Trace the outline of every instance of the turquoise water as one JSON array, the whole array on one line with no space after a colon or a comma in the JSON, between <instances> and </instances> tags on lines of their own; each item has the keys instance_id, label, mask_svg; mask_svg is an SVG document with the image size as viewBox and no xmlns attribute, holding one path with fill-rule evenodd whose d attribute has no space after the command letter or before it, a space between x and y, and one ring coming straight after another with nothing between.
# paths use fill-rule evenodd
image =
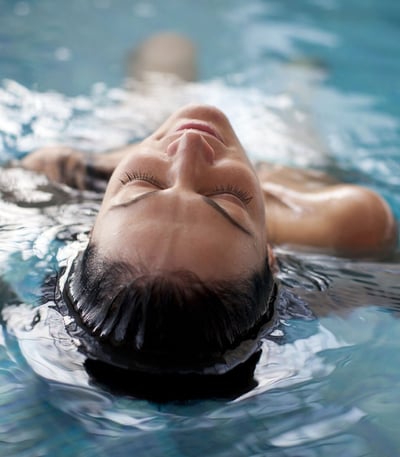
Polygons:
<instances>
[{"instance_id":1,"label":"turquoise water","mask_svg":"<svg viewBox=\"0 0 400 457\"><path fill-rule=\"evenodd\" d=\"M332 0L296 1L144 1L74 0L69 1L0 1L0 160L3 164L39 146L58 141L98 152L145 136L169 111L190 100L215 103L227 112L253 159L328 169L342 178L372 187L387 199L398 219L400 215L400 93L398 47L400 40L400 6L391 1ZM0 338L0 456L205 456L394 456L400 454L399 424L400 400L399 319L400 297L398 252L390 262L356 261L277 249L284 287L302 297L320 317L310 320L290 310L271 339L264 342L262 355L255 372L257 386L234 400L214 399L160 404L137 398L115 394L93 383L83 367L83 359L63 330L58 314L41 301L43 280L84 243L99 204L99 196L51 185L44 178L13 168L0 171L0 292L2 311ZM148 93L125 90L123 61L131 48L153 31L173 28L189 35L199 47L200 82L178 89L162 81Z\"/></svg>"}]
</instances>

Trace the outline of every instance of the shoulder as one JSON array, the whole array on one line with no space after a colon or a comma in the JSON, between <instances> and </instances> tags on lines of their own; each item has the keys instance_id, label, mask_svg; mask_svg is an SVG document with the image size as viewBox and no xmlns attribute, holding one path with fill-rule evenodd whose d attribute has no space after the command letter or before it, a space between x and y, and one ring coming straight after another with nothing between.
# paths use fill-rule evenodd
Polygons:
<instances>
[{"instance_id":1,"label":"shoulder","mask_svg":"<svg viewBox=\"0 0 400 457\"><path fill-rule=\"evenodd\" d=\"M354 257L387 255L395 250L397 242L397 228L395 219L387 203L376 193L366 188L354 185L340 184L307 187L289 186L272 182L264 182L262 186L264 193L267 216L267 230L272 244L290 244L306 246L340 255Z\"/></svg>"},{"instance_id":2,"label":"shoulder","mask_svg":"<svg viewBox=\"0 0 400 457\"><path fill-rule=\"evenodd\" d=\"M338 252L350 255L384 254L395 248L397 240L397 228L395 219L387 203L376 193L364 187L342 184L326 189L328 200L331 204L326 209L331 222L329 226L331 241Z\"/></svg>"}]
</instances>

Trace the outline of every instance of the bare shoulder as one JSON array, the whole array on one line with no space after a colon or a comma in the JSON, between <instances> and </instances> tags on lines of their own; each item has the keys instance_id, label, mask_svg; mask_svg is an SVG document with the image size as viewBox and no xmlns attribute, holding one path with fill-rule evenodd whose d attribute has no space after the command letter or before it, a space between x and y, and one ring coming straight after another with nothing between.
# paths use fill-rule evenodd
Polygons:
<instances>
[{"instance_id":1,"label":"bare shoulder","mask_svg":"<svg viewBox=\"0 0 400 457\"><path fill-rule=\"evenodd\" d=\"M383 198L371 190L363 187L330 181L326 175L316 175L289 169L272 169L265 170L260 179L263 191L267 218L267 231L272 244L305 246L334 254L353 257L372 256L377 257L389 254L395 250L397 245L397 225L392 211Z\"/></svg>"},{"instance_id":2,"label":"bare shoulder","mask_svg":"<svg viewBox=\"0 0 400 457\"><path fill-rule=\"evenodd\" d=\"M395 248L397 241L397 225L391 209L384 199L372 190L359 186L343 184L333 186L325 189L327 199L327 203L332 202L327 208L328 216L332 222L330 228L331 235L333 243L339 251L355 255L388 253Z\"/></svg>"}]
</instances>

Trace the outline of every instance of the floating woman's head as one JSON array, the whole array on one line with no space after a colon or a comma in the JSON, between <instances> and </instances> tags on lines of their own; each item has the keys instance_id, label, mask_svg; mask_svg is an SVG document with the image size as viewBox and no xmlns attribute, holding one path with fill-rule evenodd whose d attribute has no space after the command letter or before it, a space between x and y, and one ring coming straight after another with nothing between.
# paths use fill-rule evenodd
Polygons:
<instances>
[{"instance_id":1,"label":"floating woman's head","mask_svg":"<svg viewBox=\"0 0 400 457\"><path fill-rule=\"evenodd\" d=\"M257 347L256 338L263 327L272 319L274 286L269 261L263 195L256 173L225 115L215 108L207 106L188 106L178 111L150 136L131 150L117 167L111 177L98 215L92 231L89 246L75 261L64 289L64 296L87 335L87 351L90 356L118 366L149 372L224 373L250 357Z\"/></svg>"},{"instance_id":2,"label":"floating woman's head","mask_svg":"<svg viewBox=\"0 0 400 457\"><path fill-rule=\"evenodd\" d=\"M150 271L169 270L189 270L205 281L242 277L262 265L266 256L265 218L263 196L257 176L231 126L224 114L212 107L200 106L190 106L179 111L171 117L153 134L134 148L130 152L115 170L109 182L90 240L97 245L99 254L107 259L121 261L134 265L138 263L145 264Z\"/></svg>"}]
</instances>

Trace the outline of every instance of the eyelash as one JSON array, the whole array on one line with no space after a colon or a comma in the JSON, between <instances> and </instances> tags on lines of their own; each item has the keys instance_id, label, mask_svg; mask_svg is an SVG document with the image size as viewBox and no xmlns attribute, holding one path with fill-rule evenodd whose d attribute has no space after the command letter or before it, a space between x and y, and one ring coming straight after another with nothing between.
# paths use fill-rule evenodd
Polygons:
<instances>
[{"instance_id":1,"label":"eyelash","mask_svg":"<svg viewBox=\"0 0 400 457\"><path fill-rule=\"evenodd\" d=\"M121 185L125 185L130 182L137 181L144 181L154 185L160 188L164 188L163 187L159 181L152 175L148 173L142 172L138 171L140 172L125 172L124 176L120 179Z\"/></svg>"},{"instance_id":2,"label":"eyelash","mask_svg":"<svg viewBox=\"0 0 400 457\"><path fill-rule=\"evenodd\" d=\"M212 195L216 195L224 193L228 193L232 194L238 198L246 205L248 205L251 201L253 197L247 192L238 187L234 185L220 185L222 186L217 186L214 190Z\"/></svg>"},{"instance_id":3,"label":"eyelash","mask_svg":"<svg viewBox=\"0 0 400 457\"><path fill-rule=\"evenodd\" d=\"M216 186L210 195L216 195L226 193L232 194L240 200L247 206L253 198L249 193L243 190L235 185L227 184L229 185L222 185ZM161 189L165 187L152 175L148 173L137 171L139 172L126 172L123 178L120 179L121 184L125 185L130 182L137 181L144 181L156 186Z\"/></svg>"}]
</instances>

